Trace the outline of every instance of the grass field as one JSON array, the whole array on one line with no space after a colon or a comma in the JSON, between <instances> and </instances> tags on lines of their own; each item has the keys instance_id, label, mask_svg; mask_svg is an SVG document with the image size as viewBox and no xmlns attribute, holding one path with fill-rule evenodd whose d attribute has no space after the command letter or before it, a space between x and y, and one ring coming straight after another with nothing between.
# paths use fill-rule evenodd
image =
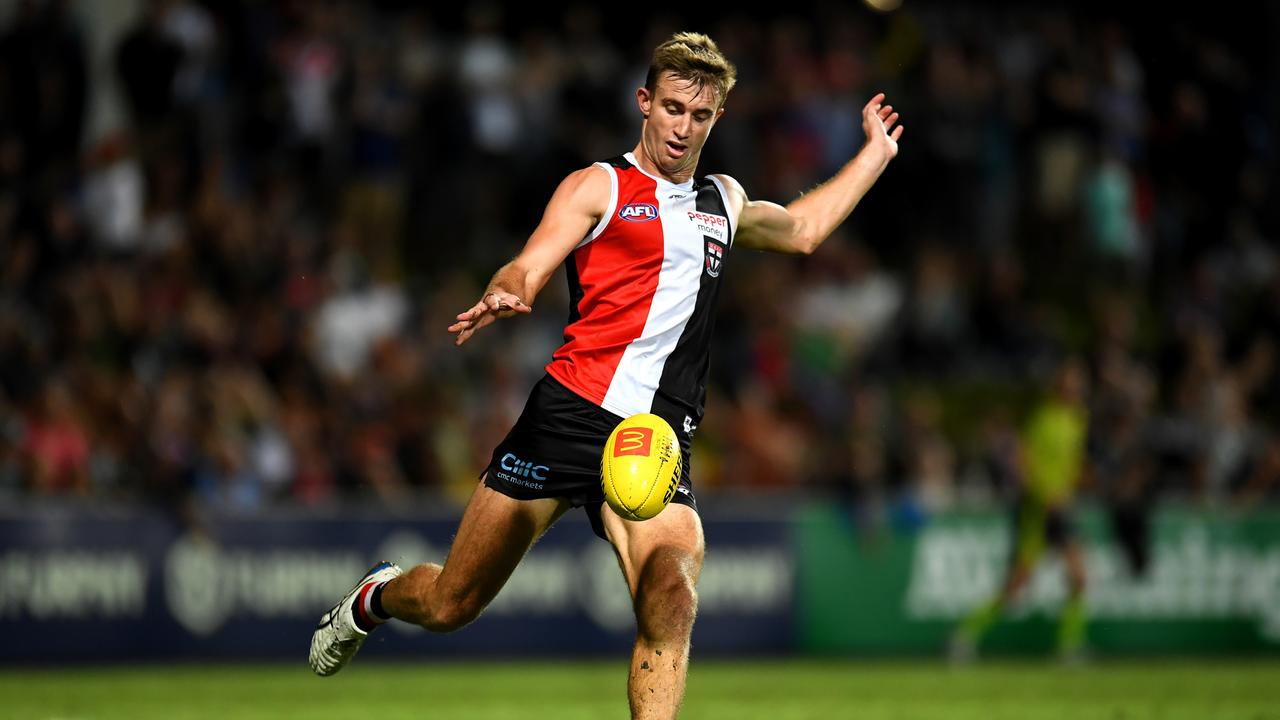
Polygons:
<instances>
[{"instance_id":1,"label":"grass field","mask_svg":"<svg viewBox=\"0 0 1280 720\"><path fill-rule=\"evenodd\" d=\"M726 663L705 660L694 664L682 718L686 720L797 720L801 719L930 720L1002 719L1019 720L1099 718L1109 720L1205 719L1280 720L1280 661L1204 661L1100 663L1072 669L1048 663L988 664L954 670L940 664L800 661ZM125 669L0 670L0 717L29 719L338 718L433 718L477 720L562 720L627 718L622 661L590 663L356 664L335 678L318 679L304 665L138 667Z\"/></svg>"}]
</instances>

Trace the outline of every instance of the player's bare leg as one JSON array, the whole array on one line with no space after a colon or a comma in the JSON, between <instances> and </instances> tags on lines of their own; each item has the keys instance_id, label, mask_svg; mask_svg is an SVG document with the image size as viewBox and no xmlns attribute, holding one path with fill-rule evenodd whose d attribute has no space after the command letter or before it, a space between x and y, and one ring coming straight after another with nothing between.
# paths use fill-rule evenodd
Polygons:
<instances>
[{"instance_id":1,"label":"player's bare leg","mask_svg":"<svg viewBox=\"0 0 1280 720\"><path fill-rule=\"evenodd\" d=\"M1020 561L1016 563L1009 573L998 597L998 603L1002 610L1010 605L1015 600L1029 581L1035 568L1035 561L1025 562Z\"/></svg>"},{"instance_id":2,"label":"player's bare leg","mask_svg":"<svg viewBox=\"0 0 1280 720\"><path fill-rule=\"evenodd\" d=\"M686 505L672 504L654 518L641 522L623 520L605 505L601 511L606 532L616 551L632 597L637 621L637 634L628 681L630 707L633 720L671 719L676 716L683 698L689 657L690 638L697 607L696 585L703 562L704 544L702 527L697 513Z\"/></svg>"},{"instance_id":3,"label":"player's bare leg","mask_svg":"<svg viewBox=\"0 0 1280 720\"><path fill-rule=\"evenodd\" d=\"M536 539L568 508L566 503L553 499L517 501L480 484L469 501L445 566L430 564L418 566L405 575L393 562L379 563L332 609L323 615L313 634L308 659L313 671L322 676L334 675L349 663L376 625L394 616L443 633L455 630L474 620L498 592Z\"/></svg>"},{"instance_id":4,"label":"player's bare leg","mask_svg":"<svg viewBox=\"0 0 1280 720\"><path fill-rule=\"evenodd\" d=\"M1068 662L1078 662L1083 660L1085 645L1085 629L1087 622L1087 615L1085 603L1086 573L1083 551L1078 542L1070 541L1063 550L1063 558L1068 578L1069 596L1064 606L1058 629L1057 649L1061 659Z\"/></svg>"},{"instance_id":5,"label":"player's bare leg","mask_svg":"<svg viewBox=\"0 0 1280 720\"><path fill-rule=\"evenodd\" d=\"M445 565L422 564L386 584L381 595L382 606L393 617L419 625L433 632L452 632L472 622L497 594L537 538L568 509L567 503L556 499L516 500L487 487L481 483L474 492L465 510Z\"/></svg>"},{"instance_id":6,"label":"player's bare leg","mask_svg":"<svg viewBox=\"0 0 1280 720\"><path fill-rule=\"evenodd\" d=\"M947 652L951 662L957 664L968 664L976 659L979 640L1013 602L1028 583L1037 562L1038 553L1017 558L1007 575L997 596L974 609L955 629L949 638Z\"/></svg>"}]
</instances>

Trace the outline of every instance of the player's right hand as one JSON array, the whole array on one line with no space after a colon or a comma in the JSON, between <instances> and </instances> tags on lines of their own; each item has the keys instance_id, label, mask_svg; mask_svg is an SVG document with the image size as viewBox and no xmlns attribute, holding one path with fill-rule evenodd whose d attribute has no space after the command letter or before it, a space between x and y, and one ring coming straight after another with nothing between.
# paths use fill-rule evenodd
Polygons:
<instances>
[{"instance_id":1,"label":"player's right hand","mask_svg":"<svg viewBox=\"0 0 1280 720\"><path fill-rule=\"evenodd\" d=\"M448 327L448 332L456 334L455 346L459 346L466 342L475 332L500 318L509 317L517 313L526 314L531 313L531 307L524 303L517 295L501 290L491 290L472 307L456 316L457 322Z\"/></svg>"}]
</instances>

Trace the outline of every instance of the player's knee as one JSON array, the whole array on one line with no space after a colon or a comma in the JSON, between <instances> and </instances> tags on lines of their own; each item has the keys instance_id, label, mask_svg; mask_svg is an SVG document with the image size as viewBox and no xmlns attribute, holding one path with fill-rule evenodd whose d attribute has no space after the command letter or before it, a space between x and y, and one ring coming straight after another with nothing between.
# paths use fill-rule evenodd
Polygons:
<instances>
[{"instance_id":1,"label":"player's knee","mask_svg":"<svg viewBox=\"0 0 1280 720\"><path fill-rule=\"evenodd\" d=\"M673 637L686 636L691 632L697 609L697 595L693 582L685 576L672 575L652 582L639 599L643 606L637 611L641 618L641 626L646 635L653 637L669 636Z\"/></svg>"},{"instance_id":2,"label":"player's knee","mask_svg":"<svg viewBox=\"0 0 1280 720\"><path fill-rule=\"evenodd\" d=\"M457 597L438 604L425 613L422 626L429 631L439 633L446 633L455 631L464 627L476 619L483 608L479 602L467 597Z\"/></svg>"},{"instance_id":3,"label":"player's knee","mask_svg":"<svg viewBox=\"0 0 1280 720\"><path fill-rule=\"evenodd\" d=\"M646 636L655 637L688 635L691 631L696 614L698 601L694 580L691 574L674 568L644 574L641 580L636 599L636 609L639 628Z\"/></svg>"}]
</instances>

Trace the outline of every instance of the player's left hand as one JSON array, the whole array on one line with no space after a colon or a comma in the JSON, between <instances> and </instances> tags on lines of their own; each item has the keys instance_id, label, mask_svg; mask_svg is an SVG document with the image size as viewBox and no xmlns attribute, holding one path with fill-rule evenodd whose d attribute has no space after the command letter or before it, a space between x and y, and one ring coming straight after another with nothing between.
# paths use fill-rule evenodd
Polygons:
<instances>
[{"instance_id":1,"label":"player's left hand","mask_svg":"<svg viewBox=\"0 0 1280 720\"><path fill-rule=\"evenodd\" d=\"M903 132L903 125L894 126L899 118L899 114L893 111L893 106L884 104L885 93L877 93L862 110L862 120L866 141L864 148L876 150L883 153L883 162L891 160L898 154L898 141Z\"/></svg>"}]
</instances>

